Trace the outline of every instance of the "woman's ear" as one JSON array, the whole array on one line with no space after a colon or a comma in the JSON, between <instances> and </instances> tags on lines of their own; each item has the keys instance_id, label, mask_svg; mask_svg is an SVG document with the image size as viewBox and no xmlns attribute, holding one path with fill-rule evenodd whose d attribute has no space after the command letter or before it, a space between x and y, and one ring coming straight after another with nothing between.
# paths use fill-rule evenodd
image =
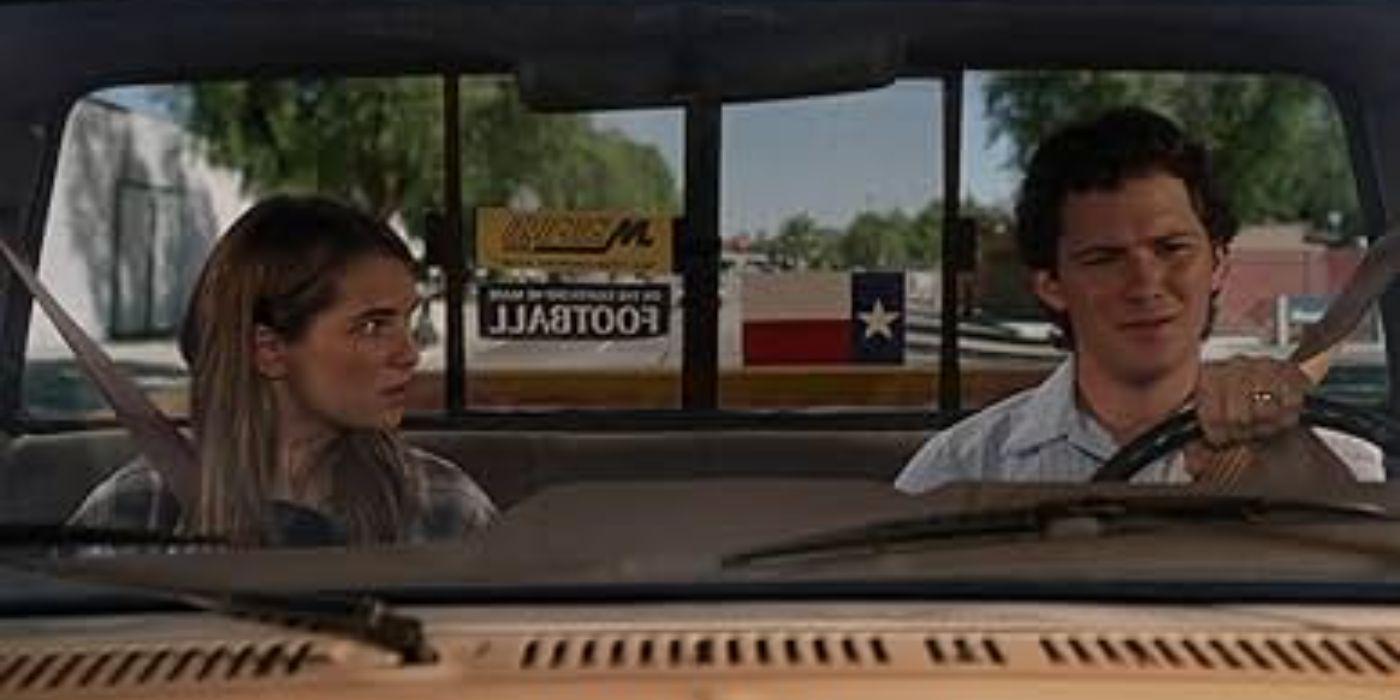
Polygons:
<instances>
[{"instance_id":1,"label":"woman's ear","mask_svg":"<svg viewBox=\"0 0 1400 700\"><path fill-rule=\"evenodd\" d=\"M287 374L286 344L279 334L266 326L257 323L255 327L253 343L254 361L257 371L266 379L275 380L284 378Z\"/></svg>"}]
</instances>

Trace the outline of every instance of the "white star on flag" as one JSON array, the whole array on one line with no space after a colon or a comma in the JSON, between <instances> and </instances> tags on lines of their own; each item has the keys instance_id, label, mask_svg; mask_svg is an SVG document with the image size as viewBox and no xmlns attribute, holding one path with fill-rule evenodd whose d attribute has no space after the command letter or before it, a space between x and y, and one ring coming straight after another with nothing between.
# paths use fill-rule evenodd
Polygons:
<instances>
[{"instance_id":1,"label":"white star on flag","mask_svg":"<svg viewBox=\"0 0 1400 700\"><path fill-rule=\"evenodd\" d=\"M867 312L859 312L857 315L866 326L864 338L869 339L878 335L894 340L894 332L891 324L900 317L901 313L885 311L881 300L877 299L872 310Z\"/></svg>"}]
</instances>

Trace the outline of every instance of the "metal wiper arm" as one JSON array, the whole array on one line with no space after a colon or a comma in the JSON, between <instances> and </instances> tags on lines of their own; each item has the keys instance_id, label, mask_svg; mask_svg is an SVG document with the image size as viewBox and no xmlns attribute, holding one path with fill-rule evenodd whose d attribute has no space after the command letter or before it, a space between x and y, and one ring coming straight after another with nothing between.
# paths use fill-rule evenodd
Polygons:
<instances>
[{"instance_id":1,"label":"metal wiper arm","mask_svg":"<svg viewBox=\"0 0 1400 700\"><path fill-rule=\"evenodd\" d=\"M44 564L45 559L17 556L0 559L4 564L71 581L138 588L157 597L175 601L205 611L283 628L333 634L392 652L406 665L430 663L437 659L437 653L427 642L421 621L414 617L393 612L382 602L369 596L341 597L326 595L269 594L238 591L218 592L183 589L175 585L117 580L88 571L76 572L57 570ZM0 549L46 548L59 546L96 547L147 546L170 547L178 551L190 551L190 547L224 546L218 538L187 537L125 530L0 524Z\"/></svg>"},{"instance_id":2,"label":"metal wiper arm","mask_svg":"<svg viewBox=\"0 0 1400 700\"><path fill-rule=\"evenodd\" d=\"M889 520L814 535L727 555L720 561L723 568L739 567L775 558L853 550L877 551L896 545L985 536L1050 533L1057 524L1075 522L1091 524L1088 533L1103 534L1111 526L1138 520L1251 522L1259 518L1284 515L1311 516L1326 519L1398 520L1397 516L1376 505L1364 503L1342 503L1249 496L1192 494L1184 496L1162 496L1057 498L1022 507L989 509L968 512Z\"/></svg>"},{"instance_id":3,"label":"metal wiper arm","mask_svg":"<svg viewBox=\"0 0 1400 700\"><path fill-rule=\"evenodd\" d=\"M257 593L211 593L193 592L176 594L181 601L203 610L286 628L338 635L393 652L406 665L428 664L437 660L438 654L428 643L419 618L393 612L383 602L368 596L345 598L322 595L314 596L280 595Z\"/></svg>"}]
</instances>

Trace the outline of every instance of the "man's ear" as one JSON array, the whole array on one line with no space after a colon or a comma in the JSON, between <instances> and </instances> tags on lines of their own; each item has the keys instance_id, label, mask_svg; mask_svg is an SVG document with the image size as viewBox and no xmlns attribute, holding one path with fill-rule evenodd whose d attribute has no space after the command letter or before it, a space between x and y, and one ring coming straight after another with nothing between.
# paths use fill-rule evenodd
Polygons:
<instances>
[{"instance_id":1,"label":"man's ear","mask_svg":"<svg viewBox=\"0 0 1400 700\"><path fill-rule=\"evenodd\" d=\"M1067 304L1065 300L1061 284L1052 272L1045 270L1031 270L1030 277L1032 291L1045 306L1054 311L1061 314L1067 313Z\"/></svg>"},{"instance_id":2,"label":"man's ear","mask_svg":"<svg viewBox=\"0 0 1400 700\"><path fill-rule=\"evenodd\" d=\"M1222 291L1230 266L1229 258L1225 250L1219 246L1213 247L1213 260L1214 267L1212 272L1211 285L1212 292L1217 293Z\"/></svg>"},{"instance_id":3,"label":"man's ear","mask_svg":"<svg viewBox=\"0 0 1400 700\"><path fill-rule=\"evenodd\" d=\"M257 323L254 334L253 347L255 368L264 378L272 380L284 378L287 373L286 343L279 334L266 326Z\"/></svg>"}]
</instances>

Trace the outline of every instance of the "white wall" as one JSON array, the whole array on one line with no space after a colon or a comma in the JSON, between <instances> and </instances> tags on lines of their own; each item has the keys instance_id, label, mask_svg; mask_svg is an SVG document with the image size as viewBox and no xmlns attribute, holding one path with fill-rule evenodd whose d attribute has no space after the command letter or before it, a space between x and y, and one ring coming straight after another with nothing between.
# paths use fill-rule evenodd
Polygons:
<instances>
[{"instance_id":1,"label":"white wall","mask_svg":"<svg viewBox=\"0 0 1400 700\"><path fill-rule=\"evenodd\" d=\"M131 203L160 200L165 232L151 279L155 281L154 297L161 308L183 308L186 296L211 242L251 201L242 195L236 173L209 165L192 137L174 123L91 98L78 103L70 115L65 131L45 229L39 274L66 310L95 338L107 340L115 262L122 256L130 269L133 257L129 251L119 257L115 245L119 225L128 243L150 249L150 242L134 241L146 210ZM67 356L67 348L39 309L35 309L28 341L30 356ZM128 269L119 273L125 281L142 278Z\"/></svg>"}]
</instances>

